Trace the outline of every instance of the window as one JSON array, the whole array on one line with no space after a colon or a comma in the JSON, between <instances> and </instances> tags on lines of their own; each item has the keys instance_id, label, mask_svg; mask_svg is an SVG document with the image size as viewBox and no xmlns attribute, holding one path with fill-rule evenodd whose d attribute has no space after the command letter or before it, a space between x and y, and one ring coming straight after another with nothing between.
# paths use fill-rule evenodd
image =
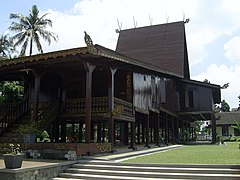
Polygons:
<instances>
[{"instance_id":1,"label":"window","mask_svg":"<svg viewBox=\"0 0 240 180\"><path fill-rule=\"evenodd\" d=\"M240 136L240 131L239 130L234 128L234 136Z\"/></svg>"},{"instance_id":2,"label":"window","mask_svg":"<svg viewBox=\"0 0 240 180\"><path fill-rule=\"evenodd\" d=\"M222 127L222 136L229 136L228 127Z\"/></svg>"},{"instance_id":3,"label":"window","mask_svg":"<svg viewBox=\"0 0 240 180\"><path fill-rule=\"evenodd\" d=\"M185 91L185 107L188 108L193 108L194 106L194 95L193 91L189 90L191 91Z\"/></svg>"}]
</instances>

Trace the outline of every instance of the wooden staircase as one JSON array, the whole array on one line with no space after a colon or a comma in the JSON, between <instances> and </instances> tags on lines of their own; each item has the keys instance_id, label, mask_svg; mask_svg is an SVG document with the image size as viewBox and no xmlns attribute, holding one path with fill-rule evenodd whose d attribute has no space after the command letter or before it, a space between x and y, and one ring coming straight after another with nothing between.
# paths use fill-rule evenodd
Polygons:
<instances>
[{"instance_id":1,"label":"wooden staircase","mask_svg":"<svg viewBox=\"0 0 240 180\"><path fill-rule=\"evenodd\" d=\"M16 131L21 124L27 124L29 123L31 119L31 115L28 103L28 101L26 100L16 105L14 104L11 106L6 107L2 108L7 113L1 113L2 115L0 119L0 143L22 143L23 141L22 135L21 137L17 131ZM53 102L39 112L38 116L38 120L37 122L39 126L43 129L47 129L51 124L57 117L59 112L59 103L57 102Z\"/></svg>"}]
</instances>

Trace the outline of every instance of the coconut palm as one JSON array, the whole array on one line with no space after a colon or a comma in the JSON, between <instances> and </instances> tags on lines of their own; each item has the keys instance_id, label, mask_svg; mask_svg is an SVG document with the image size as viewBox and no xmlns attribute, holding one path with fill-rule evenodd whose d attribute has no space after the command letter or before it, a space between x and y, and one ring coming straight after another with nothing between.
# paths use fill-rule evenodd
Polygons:
<instances>
[{"instance_id":1,"label":"coconut palm","mask_svg":"<svg viewBox=\"0 0 240 180\"><path fill-rule=\"evenodd\" d=\"M57 42L58 37L55 33L45 30L48 26L52 27L52 21L49 19L45 19L45 17L49 14L47 13L45 14L40 17L39 16L39 11L36 5L33 5L29 15L25 16L21 14L10 14L10 19L14 19L18 22L12 21L11 26L10 25L9 30L17 32L18 33L13 36L13 39L15 44L13 45L17 46L22 45L21 51L21 55L25 55L27 47L29 46L29 53L30 57L32 54L33 44L34 42L39 52L43 53L43 50L40 41L40 37L41 37L50 45L52 39Z\"/></svg>"},{"instance_id":2,"label":"coconut palm","mask_svg":"<svg viewBox=\"0 0 240 180\"><path fill-rule=\"evenodd\" d=\"M0 60L5 59L11 59L11 55L14 51L15 50L13 44L12 38L11 38L6 34L5 36L4 34L0 36Z\"/></svg>"}]
</instances>

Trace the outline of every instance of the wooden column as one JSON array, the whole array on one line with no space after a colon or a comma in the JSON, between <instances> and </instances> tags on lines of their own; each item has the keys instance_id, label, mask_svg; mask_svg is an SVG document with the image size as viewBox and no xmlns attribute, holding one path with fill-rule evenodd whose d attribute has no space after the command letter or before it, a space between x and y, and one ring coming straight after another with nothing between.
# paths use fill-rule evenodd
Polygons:
<instances>
[{"instance_id":1,"label":"wooden column","mask_svg":"<svg viewBox=\"0 0 240 180\"><path fill-rule=\"evenodd\" d=\"M127 145L129 144L129 139L128 141L129 133L128 126L128 122L124 122L124 144Z\"/></svg>"},{"instance_id":2,"label":"wooden column","mask_svg":"<svg viewBox=\"0 0 240 180\"><path fill-rule=\"evenodd\" d=\"M101 136L102 132L102 124L103 123L99 122L97 124L97 142L100 143L101 143L101 142L102 134Z\"/></svg>"},{"instance_id":3,"label":"wooden column","mask_svg":"<svg viewBox=\"0 0 240 180\"><path fill-rule=\"evenodd\" d=\"M57 120L54 124L53 129L53 142L59 142L59 124Z\"/></svg>"},{"instance_id":4,"label":"wooden column","mask_svg":"<svg viewBox=\"0 0 240 180\"><path fill-rule=\"evenodd\" d=\"M212 144L215 144L216 142L216 119L214 113L212 113L211 118L211 123L212 127L211 125L212 129Z\"/></svg>"},{"instance_id":5,"label":"wooden column","mask_svg":"<svg viewBox=\"0 0 240 180\"><path fill-rule=\"evenodd\" d=\"M85 117L85 128L86 126L85 135L85 143L90 143L91 141L91 117L92 95L92 73L95 67L91 64L87 62L86 62L84 63L83 63L86 73L86 95L85 100L86 98L85 110L86 108Z\"/></svg>"},{"instance_id":6,"label":"wooden column","mask_svg":"<svg viewBox=\"0 0 240 180\"><path fill-rule=\"evenodd\" d=\"M169 130L168 123L169 125L168 120L168 114L166 114L165 119L165 144L168 145L169 143Z\"/></svg>"},{"instance_id":7,"label":"wooden column","mask_svg":"<svg viewBox=\"0 0 240 180\"><path fill-rule=\"evenodd\" d=\"M137 143L140 144L140 138L141 128L139 120L137 123Z\"/></svg>"},{"instance_id":8,"label":"wooden column","mask_svg":"<svg viewBox=\"0 0 240 180\"><path fill-rule=\"evenodd\" d=\"M33 106L33 110L31 120L31 122L33 122L37 121L37 115L39 111L39 99L40 89L40 85L41 77L43 76L43 72L42 69L33 69L32 71L34 75L35 78L34 83L34 93Z\"/></svg>"},{"instance_id":9,"label":"wooden column","mask_svg":"<svg viewBox=\"0 0 240 180\"><path fill-rule=\"evenodd\" d=\"M136 135L135 130L136 132L136 127L135 122L131 122L131 147L134 151L136 149L135 145L136 147L135 143L136 139Z\"/></svg>"},{"instance_id":10,"label":"wooden column","mask_svg":"<svg viewBox=\"0 0 240 180\"><path fill-rule=\"evenodd\" d=\"M142 128L142 143L145 143L145 129L146 129L144 124L146 123L142 120L141 128L142 126L141 130Z\"/></svg>"},{"instance_id":11,"label":"wooden column","mask_svg":"<svg viewBox=\"0 0 240 180\"><path fill-rule=\"evenodd\" d=\"M82 142L83 138L83 129L82 131L83 127L83 123L81 121L79 124L79 142Z\"/></svg>"},{"instance_id":12,"label":"wooden column","mask_svg":"<svg viewBox=\"0 0 240 180\"><path fill-rule=\"evenodd\" d=\"M105 141L105 133L106 135L105 128L105 122L103 122L102 127L102 143L106 142Z\"/></svg>"},{"instance_id":13,"label":"wooden column","mask_svg":"<svg viewBox=\"0 0 240 180\"><path fill-rule=\"evenodd\" d=\"M145 147L146 147L150 148L149 143L149 115L147 115L146 122L145 121L146 129L146 142Z\"/></svg>"},{"instance_id":14,"label":"wooden column","mask_svg":"<svg viewBox=\"0 0 240 180\"><path fill-rule=\"evenodd\" d=\"M63 118L61 121L61 142L66 142L66 122Z\"/></svg>"},{"instance_id":15,"label":"wooden column","mask_svg":"<svg viewBox=\"0 0 240 180\"><path fill-rule=\"evenodd\" d=\"M172 144L176 144L175 139L175 128L174 117L171 118L172 122Z\"/></svg>"},{"instance_id":16,"label":"wooden column","mask_svg":"<svg viewBox=\"0 0 240 180\"><path fill-rule=\"evenodd\" d=\"M108 107L110 114L111 112L111 117L109 118L108 125L108 139L110 143L114 144L114 131L115 133L114 126L114 121L112 112L114 108L114 75L116 71L116 69L114 69L110 68L108 72L108 106L110 107Z\"/></svg>"},{"instance_id":17,"label":"wooden column","mask_svg":"<svg viewBox=\"0 0 240 180\"><path fill-rule=\"evenodd\" d=\"M110 68L108 72L108 107L109 105L108 109L111 114L111 116L108 121L108 141L114 145L114 136L115 132L114 125L114 120L112 112L114 108L114 75L116 71L116 69Z\"/></svg>"},{"instance_id":18,"label":"wooden column","mask_svg":"<svg viewBox=\"0 0 240 180\"><path fill-rule=\"evenodd\" d=\"M176 127L175 125L175 134L176 142L178 145L179 141L179 120L177 117L175 120Z\"/></svg>"},{"instance_id":19,"label":"wooden column","mask_svg":"<svg viewBox=\"0 0 240 180\"><path fill-rule=\"evenodd\" d=\"M160 125L159 114L157 114L157 117L155 125L155 140L156 146L160 146L160 138L159 131Z\"/></svg>"}]
</instances>

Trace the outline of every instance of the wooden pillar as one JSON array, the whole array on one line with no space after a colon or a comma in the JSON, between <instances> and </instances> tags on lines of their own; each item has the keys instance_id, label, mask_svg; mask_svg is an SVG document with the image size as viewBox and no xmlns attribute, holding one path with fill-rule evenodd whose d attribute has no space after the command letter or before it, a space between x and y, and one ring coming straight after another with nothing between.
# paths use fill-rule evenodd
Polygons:
<instances>
[{"instance_id":1,"label":"wooden pillar","mask_svg":"<svg viewBox=\"0 0 240 180\"><path fill-rule=\"evenodd\" d=\"M57 121L54 123L53 130L53 141L51 142L57 142L55 143L59 142L59 124Z\"/></svg>"},{"instance_id":2,"label":"wooden pillar","mask_svg":"<svg viewBox=\"0 0 240 180\"><path fill-rule=\"evenodd\" d=\"M159 115L158 113L156 117L158 118L156 118L155 129L155 140L156 146L160 146L160 137L159 132L160 124Z\"/></svg>"},{"instance_id":3,"label":"wooden pillar","mask_svg":"<svg viewBox=\"0 0 240 180\"><path fill-rule=\"evenodd\" d=\"M216 119L214 113L212 113L211 118L211 123L212 127L211 125L212 129L212 144L215 144L216 142Z\"/></svg>"},{"instance_id":4,"label":"wooden pillar","mask_svg":"<svg viewBox=\"0 0 240 180\"><path fill-rule=\"evenodd\" d=\"M149 143L149 115L147 115L146 122L145 121L146 129L146 142L145 147L146 147L150 148Z\"/></svg>"},{"instance_id":5,"label":"wooden pillar","mask_svg":"<svg viewBox=\"0 0 240 180\"><path fill-rule=\"evenodd\" d=\"M62 118L61 125L61 142L66 142L66 121L63 119Z\"/></svg>"},{"instance_id":6,"label":"wooden pillar","mask_svg":"<svg viewBox=\"0 0 240 180\"><path fill-rule=\"evenodd\" d=\"M67 84L67 80L66 76L62 73L61 72L62 80L62 88L60 98L60 103L62 104L60 104L65 111L66 108L66 98Z\"/></svg>"},{"instance_id":7,"label":"wooden pillar","mask_svg":"<svg viewBox=\"0 0 240 180\"><path fill-rule=\"evenodd\" d=\"M37 115L39 111L39 100L40 88L40 84L41 78L43 75L43 71L39 69L33 69L32 71L34 75L34 93L33 106L33 110L31 120L31 122L33 122L37 121Z\"/></svg>"},{"instance_id":8,"label":"wooden pillar","mask_svg":"<svg viewBox=\"0 0 240 180\"><path fill-rule=\"evenodd\" d=\"M108 107L109 105L108 109L111 114L111 116L108 121L108 139L110 143L112 143L113 146L114 144L114 136L115 132L114 125L114 120L112 112L114 108L114 75L116 71L116 69L114 69L110 68L108 72L109 72L108 75Z\"/></svg>"},{"instance_id":9,"label":"wooden pillar","mask_svg":"<svg viewBox=\"0 0 240 180\"><path fill-rule=\"evenodd\" d=\"M83 129L82 131L83 127L83 123L81 121L79 124L79 142L82 142L83 138Z\"/></svg>"},{"instance_id":10,"label":"wooden pillar","mask_svg":"<svg viewBox=\"0 0 240 180\"><path fill-rule=\"evenodd\" d=\"M103 123L99 122L97 124L97 142L100 143L101 143L102 133L102 124Z\"/></svg>"},{"instance_id":11,"label":"wooden pillar","mask_svg":"<svg viewBox=\"0 0 240 180\"><path fill-rule=\"evenodd\" d=\"M145 129L146 129L144 124L145 124L143 120L141 125L142 129L142 143L145 143Z\"/></svg>"},{"instance_id":12,"label":"wooden pillar","mask_svg":"<svg viewBox=\"0 0 240 180\"><path fill-rule=\"evenodd\" d=\"M106 135L105 128L105 122L103 122L102 127L102 143L106 142L105 141L105 133Z\"/></svg>"},{"instance_id":13,"label":"wooden pillar","mask_svg":"<svg viewBox=\"0 0 240 180\"><path fill-rule=\"evenodd\" d=\"M124 122L124 144L127 145L129 144L128 138L129 134L128 127L128 122Z\"/></svg>"},{"instance_id":14,"label":"wooden pillar","mask_svg":"<svg viewBox=\"0 0 240 180\"><path fill-rule=\"evenodd\" d=\"M135 122L131 122L131 147L134 151L136 149L135 144L136 139L136 135L135 130L136 132L136 127Z\"/></svg>"},{"instance_id":15,"label":"wooden pillar","mask_svg":"<svg viewBox=\"0 0 240 180\"><path fill-rule=\"evenodd\" d=\"M175 120L175 134L176 142L178 145L179 141L179 120L177 117Z\"/></svg>"},{"instance_id":16,"label":"wooden pillar","mask_svg":"<svg viewBox=\"0 0 240 180\"><path fill-rule=\"evenodd\" d=\"M87 62L86 62L83 64L86 72L86 95L85 100L86 98L85 102L86 100L85 109L86 109L85 116L85 128L86 126L85 133L85 143L90 143L91 141L91 113L92 107L91 109L92 103L92 73L95 67L96 66L94 66Z\"/></svg>"},{"instance_id":17,"label":"wooden pillar","mask_svg":"<svg viewBox=\"0 0 240 180\"><path fill-rule=\"evenodd\" d=\"M140 138L141 128L139 120L137 123L137 143L140 144Z\"/></svg>"},{"instance_id":18,"label":"wooden pillar","mask_svg":"<svg viewBox=\"0 0 240 180\"><path fill-rule=\"evenodd\" d=\"M172 126L172 144L176 144L175 139L175 128L174 117L171 118Z\"/></svg>"},{"instance_id":19,"label":"wooden pillar","mask_svg":"<svg viewBox=\"0 0 240 180\"><path fill-rule=\"evenodd\" d=\"M169 143L169 130L168 123L169 125L168 120L168 114L166 114L165 119L165 144L168 145Z\"/></svg>"}]
</instances>

